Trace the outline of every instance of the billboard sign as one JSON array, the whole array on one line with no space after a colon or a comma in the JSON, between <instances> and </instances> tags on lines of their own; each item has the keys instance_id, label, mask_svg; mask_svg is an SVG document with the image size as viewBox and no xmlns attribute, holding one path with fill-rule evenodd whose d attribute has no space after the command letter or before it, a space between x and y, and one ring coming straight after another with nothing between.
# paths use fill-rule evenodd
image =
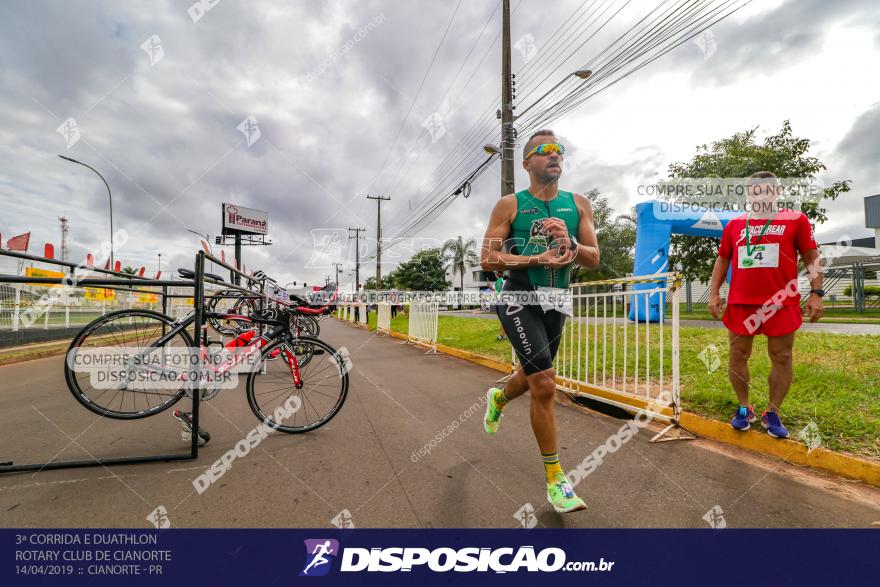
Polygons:
<instances>
[{"instance_id":1,"label":"billboard sign","mask_svg":"<svg viewBox=\"0 0 880 587\"><path fill-rule=\"evenodd\" d=\"M223 234L229 234L240 233L268 235L268 212L248 208L233 204L223 203L222 208L223 222L222 224Z\"/></svg>"}]
</instances>

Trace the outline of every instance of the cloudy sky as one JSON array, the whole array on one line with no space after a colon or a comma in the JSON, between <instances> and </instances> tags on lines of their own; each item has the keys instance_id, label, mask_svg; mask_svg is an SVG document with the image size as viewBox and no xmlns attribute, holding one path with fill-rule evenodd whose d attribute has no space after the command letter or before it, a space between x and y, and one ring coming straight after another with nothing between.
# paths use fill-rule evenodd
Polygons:
<instances>
[{"instance_id":1,"label":"cloudy sky","mask_svg":"<svg viewBox=\"0 0 880 587\"><path fill-rule=\"evenodd\" d=\"M451 155L481 161L482 129L497 133L494 112L501 91L498 0L471 2L271 2L211 0L196 6L189 0L155 2L1 1L0 8L0 233L3 239L31 230L31 252L41 251L43 242L59 242L58 216L70 218L71 259L78 261L110 234L106 190L92 171L57 158L60 153L99 168L113 189L114 225L129 232L129 240L116 254L125 264L154 270L161 252L163 268L191 265L199 240L186 229L217 235L222 201L268 211L272 246L244 249L247 268L262 268L281 281L318 282L331 271L316 265L342 259L345 283L354 264L347 242L332 236L350 227L367 227L367 238L375 238L376 205L366 194L390 195L382 210L386 237L444 184L442 163ZM669 163L690 158L696 146L753 127L763 136L790 118L796 134L812 139L812 153L829 165L823 181L851 179L853 190L828 206L831 220L819 229L820 237L865 236L862 197L880 192L880 75L880 17L875 0L758 0L712 29L709 44L688 42L552 123L570 150L562 186L573 191L600 190L621 213L637 202L636 186L664 175ZM513 0L512 39L520 111L576 68L593 63L610 42L656 6L653 1L607 2L614 16L594 37L572 25L583 1ZM457 198L437 220L414 236L441 241L456 235L480 237L500 187L497 162L475 182L469 199ZM578 49L572 53L557 51L565 24ZM333 256L313 254L316 241L342 246ZM250 116L260 132L249 137L238 128ZM475 164L445 178L463 179ZM362 279L375 271L371 263L363 268ZM527 184L520 171L517 187Z\"/></svg>"}]
</instances>

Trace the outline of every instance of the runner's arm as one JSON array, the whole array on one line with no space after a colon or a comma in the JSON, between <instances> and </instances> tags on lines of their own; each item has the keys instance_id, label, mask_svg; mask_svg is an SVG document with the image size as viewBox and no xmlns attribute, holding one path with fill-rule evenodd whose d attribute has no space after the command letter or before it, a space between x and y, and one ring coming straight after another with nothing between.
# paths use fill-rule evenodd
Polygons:
<instances>
[{"instance_id":1,"label":"runner's arm","mask_svg":"<svg viewBox=\"0 0 880 587\"><path fill-rule=\"evenodd\" d=\"M716 259L713 269L712 276L710 282L710 298L707 308L711 315L717 319L721 317L723 307L720 297L720 289L727 275L731 259L719 255Z\"/></svg>"},{"instance_id":2,"label":"runner's arm","mask_svg":"<svg viewBox=\"0 0 880 587\"><path fill-rule=\"evenodd\" d=\"M509 253L502 250L502 244L508 238L512 221L516 213L516 197L508 194L500 199L491 213L486 233L482 243L480 259L481 265L484 270L501 272L514 268L534 267L542 264L539 256L525 256Z\"/></svg>"},{"instance_id":3,"label":"runner's arm","mask_svg":"<svg viewBox=\"0 0 880 587\"><path fill-rule=\"evenodd\" d=\"M576 264L589 269L594 269L598 267L600 262L600 253L594 226L592 206L590 202L585 196L578 194L574 194L575 201L580 211L577 237L578 245L574 261Z\"/></svg>"},{"instance_id":4,"label":"runner's arm","mask_svg":"<svg viewBox=\"0 0 880 587\"><path fill-rule=\"evenodd\" d=\"M818 249L814 248L801 252L801 257L807 270L810 280L810 286L812 290L821 290L824 282L824 269L821 265L821 258ZM805 311L811 323L815 322L821 318L824 313L823 300L818 294L810 294L805 305Z\"/></svg>"}]
</instances>

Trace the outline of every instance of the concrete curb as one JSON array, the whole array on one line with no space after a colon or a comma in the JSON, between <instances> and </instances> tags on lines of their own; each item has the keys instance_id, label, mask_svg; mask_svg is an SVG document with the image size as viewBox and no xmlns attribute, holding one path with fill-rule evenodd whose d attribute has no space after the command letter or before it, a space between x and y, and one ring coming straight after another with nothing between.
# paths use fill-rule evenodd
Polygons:
<instances>
[{"instance_id":1,"label":"concrete curb","mask_svg":"<svg viewBox=\"0 0 880 587\"><path fill-rule=\"evenodd\" d=\"M779 458L789 463L805 466L880 487L880 464L872 461L822 448L810 450L802 443L791 440L775 439L764 433L753 430L739 432L732 429L728 423L708 418L693 413L682 411L680 423L681 427L701 437L732 445L754 452ZM512 365L495 359L459 349L437 344L437 351L507 374L511 373ZM646 401L590 387L589 392L640 408L645 408ZM391 331L388 336L408 341L407 335ZM413 342L417 345L428 348L425 344ZM667 408L664 413L672 411Z\"/></svg>"}]
</instances>

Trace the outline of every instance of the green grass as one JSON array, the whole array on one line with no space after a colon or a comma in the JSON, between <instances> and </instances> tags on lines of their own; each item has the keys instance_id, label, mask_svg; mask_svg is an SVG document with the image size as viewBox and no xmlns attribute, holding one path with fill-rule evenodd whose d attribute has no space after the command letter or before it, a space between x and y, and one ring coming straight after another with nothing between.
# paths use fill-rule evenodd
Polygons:
<instances>
[{"instance_id":1,"label":"green grass","mask_svg":"<svg viewBox=\"0 0 880 587\"><path fill-rule=\"evenodd\" d=\"M868 307L864 313L857 312L851 307L833 307L830 302L826 302L824 315L820 322L825 323L839 323L843 324L854 323L880 324L880 308L874 307ZM686 312L683 301L680 307L680 315L681 319L715 320L706 310L706 304L692 304L692 312ZM667 305L667 313L672 312Z\"/></svg>"},{"instance_id":2,"label":"green grass","mask_svg":"<svg viewBox=\"0 0 880 587\"><path fill-rule=\"evenodd\" d=\"M880 336L798 332L794 349L794 381L783 408L784 421L794 435L812 420L818 425L824 447L880 459ZM683 407L688 411L725 421L730 418L737 404L726 375L728 341L726 330L694 327L680 327L680 365ZM440 315L438 326L438 343L466 350L503 361L511 359L510 345L505 341L496 341L498 322L493 317L467 318ZM770 368L765 337L756 337L750 364L751 369L752 401L760 412L767 404L767 378ZM720 366L711 373L698 355L711 344L716 347ZM659 327L653 324L650 330L652 374L659 359ZM634 339L634 324L627 324L628 362L626 376L632 382ZM560 357L560 371L570 365L577 371L578 359L584 374L585 350L579 358L572 352ZM617 326L617 373L622 377L623 327ZM407 316L401 314L392 321L392 330L407 333ZM603 343L600 329L596 356L591 343L589 360L601 363ZM606 367L610 372L612 357L612 330L607 329ZM671 331L666 327L664 363L670 365ZM639 377L643 380L645 358L641 356ZM375 315L371 312L369 328L375 328ZM571 336L572 323L568 324L565 336ZM644 341L645 329L641 324L640 336Z\"/></svg>"}]
</instances>

